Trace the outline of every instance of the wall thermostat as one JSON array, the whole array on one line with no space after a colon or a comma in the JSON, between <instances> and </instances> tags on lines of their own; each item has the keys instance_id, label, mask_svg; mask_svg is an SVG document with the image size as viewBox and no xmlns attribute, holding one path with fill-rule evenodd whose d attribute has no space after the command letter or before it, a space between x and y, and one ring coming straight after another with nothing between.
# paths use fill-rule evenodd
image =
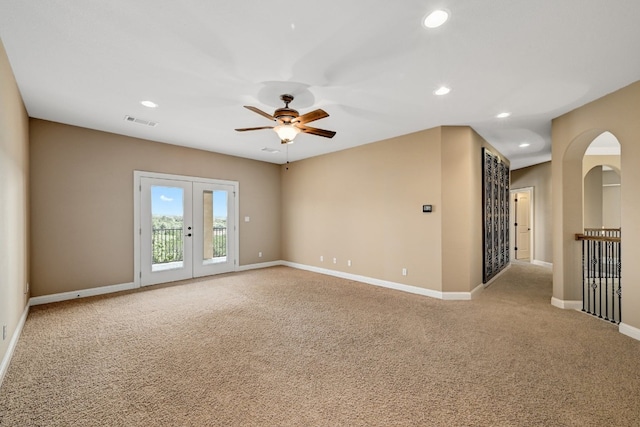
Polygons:
<instances>
[{"instance_id":1,"label":"wall thermostat","mask_svg":"<svg viewBox=\"0 0 640 427\"><path fill-rule=\"evenodd\" d=\"M428 212L428 213L432 212L432 205L423 205L422 210L422 212Z\"/></svg>"}]
</instances>

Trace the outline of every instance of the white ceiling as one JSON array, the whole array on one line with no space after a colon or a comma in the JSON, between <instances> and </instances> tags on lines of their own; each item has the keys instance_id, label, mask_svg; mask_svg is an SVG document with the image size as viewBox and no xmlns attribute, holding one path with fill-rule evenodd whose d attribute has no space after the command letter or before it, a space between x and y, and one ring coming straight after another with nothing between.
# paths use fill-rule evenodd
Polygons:
<instances>
[{"instance_id":1,"label":"white ceiling","mask_svg":"<svg viewBox=\"0 0 640 427\"><path fill-rule=\"evenodd\" d=\"M398 2L375 0L273 1L151 0L1 0L0 5L0 33L30 116L74 125L276 163L285 163L287 153L272 130L238 133L233 128L271 125L267 119L241 107L248 104L270 112L283 105L278 96L287 92L297 97L290 106L304 113L321 107L331 116L313 123L314 127L338 131L333 139L302 134L288 148L289 161L299 160L441 125L469 125L510 159L514 169L549 160L551 119L640 79L640 0L405 0ZM420 22L427 13L442 6L451 12L451 18L442 28L427 30ZM154 128L124 121L126 115L160 123ZM442 85L450 86L451 93L440 98L432 92ZM144 107L138 102L149 99L160 105L155 110ZM507 120L494 117L504 110L513 113ZM282 150L274 155L260 150L265 147Z\"/></svg>"},{"instance_id":2,"label":"white ceiling","mask_svg":"<svg viewBox=\"0 0 640 427\"><path fill-rule=\"evenodd\" d=\"M621 148L618 140L612 133L608 132L603 132L591 142L584 155L621 155Z\"/></svg>"}]
</instances>

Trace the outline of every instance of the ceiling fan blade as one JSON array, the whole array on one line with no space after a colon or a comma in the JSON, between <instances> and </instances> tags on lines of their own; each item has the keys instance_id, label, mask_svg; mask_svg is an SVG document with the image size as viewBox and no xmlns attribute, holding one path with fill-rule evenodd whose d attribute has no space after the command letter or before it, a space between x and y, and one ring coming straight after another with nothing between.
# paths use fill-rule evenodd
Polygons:
<instances>
[{"instance_id":1,"label":"ceiling fan blade","mask_svg":"<svg viewBox=\"0 0 640 427\"><path fill-rule=\"evenodd\" d=\"M330 115L320 108L311 112L302 115L292 120L293 123L297 123L302 124L310 122L324 118Z\"/></svg>"},{"instance_id":2,"label":"ceiling fan blade","mask_svg":"<svg viewBox=\"0 0 640 427\"><path fill-rule=\"evenodd\" d=\"M265 129L273 129L273 127L269 126L263 126L265 127L260 127L244 128L234 129L237 131L241 132L245 131L249 131Z\"/></svg>"},{"instance_id":3,"label":"ceiling fan blade","mask_svg":"<svg viewBox=\"0 0 640 427\"><path fill-rule=\"evenodd\" d=\"M269 120L276 121L276 118L269 114L255 107L251 106L243 106L246 108L269 119Z\"/></svg>"},{"instance_id":4,"label":"ceiling fan blade","mask_svg":"<svg viewBox=\"0 0 640 427\"><path fill-rule=\"evenodd\" d=\"M327 130L310 127L299 125L301 126L297 126L303 133L307 133L328 138L331 138L336 135L336 132Z\"/></svg>"}]
</instances>

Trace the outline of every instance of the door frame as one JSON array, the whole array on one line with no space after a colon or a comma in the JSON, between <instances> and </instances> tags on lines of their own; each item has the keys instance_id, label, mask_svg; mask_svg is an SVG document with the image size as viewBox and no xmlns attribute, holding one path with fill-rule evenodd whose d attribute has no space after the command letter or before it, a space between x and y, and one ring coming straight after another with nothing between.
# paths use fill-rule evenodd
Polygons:
<instances>
[{"instance_id":1,"label":"door frame","mask_svg":"<svg viewBox=\"0 0 640 427\"><path fill-rule=\"evenodd\" d=\"M134 170L133 188L134 208L134 226L133 230L134 238L134 284L136 288L141 288L141 275L142 271L141 264L141 202L140 198L141 192L141 177L172 180L207 183L216 185L228 185L233 187L235 193L234 202L234 220L235 226L232 234L233 244L235 248L233 267L233 271L237 271L240 247L239 246L239 182L235 181L197 177L145 171Z\"/></svg>"},{"instance_id":2,"label":"door frame","mask_svg":"<svg viewBox=\"0 0 640 427\"><path fill-rule=\"evenodd\" d=\"M529 237L530 243L529 247L530 253L529 262L534 263L535 245L535 241L534 234L535 236L534 195L534 187L522 187L520 188L514 188L510 189L509 205L509 224L510 242L509 255L511 261L516 261L515 254L515 248L516 236L514 224L515 224L515 209L514 194L519 193L529 193L529 211L530 233Z\"/></svg>"}]
</instances>

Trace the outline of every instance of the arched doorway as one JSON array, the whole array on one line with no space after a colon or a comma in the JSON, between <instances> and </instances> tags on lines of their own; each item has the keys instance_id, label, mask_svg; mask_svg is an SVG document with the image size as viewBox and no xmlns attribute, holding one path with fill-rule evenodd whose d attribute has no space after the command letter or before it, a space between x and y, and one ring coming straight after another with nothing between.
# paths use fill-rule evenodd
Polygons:
<instances>
[{"instance_id":1,"label":"arched doorway","mask_svg":"<svg viewBox=\"0 0 640 427\"><path fill-rule=\"evenodd\" d=\"M620 228L621 200L621 178L620 145L616 137L611 132L603 132L593 140L585 152L583 159L583 228L593 229L597 228L614 229Z\"/></svg>"},{"instance_id":2,"label":"arched doorway","mask_svg":"<svg viewBox=\"0 0 640 427\"><path fill-rule=\"evenodd\" d=\"M621 227L625 235L621 256L623 289L622 308L622 320L619 331L640 341L640 265L637 261L640 251L640 239L634 238L640 234L640 222L637 214L640 210L640 192L636 191L640 184L640 169L637 165L640 159L640 123L637 119L640 114L640 80L560 116L552 120L552 154L553 268L553 306L565 308L581 308L581 247L575 236L583 227L583 160L585 152L594 139L608 130L617 138L621 146L620 163L624 172L621 176Z\"/></svg>"},{"instance_id":3,"label":"arched doorway","mask_svg":"<svg viewBox=\"0 0 640 427\"><path fill-rule=\"evenodd\" d=\"M620 177L621 163L621 145L614 134L605 130L594 129L577 136L567 148L561 161L562 190L558 199L554 193L554 203L558 203L562 209L561 223L563 228L562 239L554 239L554 267L555 265L555 251L559 249L562 259L562 268L554 271L554 295L551 303L559 308L583 310L584 285L583 244L576 240L576 236L586 231L603 228L604 179L610 180L609 172L614 172L616 181ZM621 207L619 203L615 208L617 221L621 216ZM622 190L622 181L618 180L618 191Z\"/></svg>"},{"instance_id":4,"label":"arched doorway","mask_svg":"<svg viewBox=\"0 0 640 427\"><path fill-rule=\"evenodd\" d=\"M582 311L596 316L602 319L616 323L621 321L622 284L620 275L621 269L621 200L620 145L616 137L609 132L602 132L588 147L583 158L583 231L575 237L581 242L582 304Z\"/></svg>"}]
</instances>

